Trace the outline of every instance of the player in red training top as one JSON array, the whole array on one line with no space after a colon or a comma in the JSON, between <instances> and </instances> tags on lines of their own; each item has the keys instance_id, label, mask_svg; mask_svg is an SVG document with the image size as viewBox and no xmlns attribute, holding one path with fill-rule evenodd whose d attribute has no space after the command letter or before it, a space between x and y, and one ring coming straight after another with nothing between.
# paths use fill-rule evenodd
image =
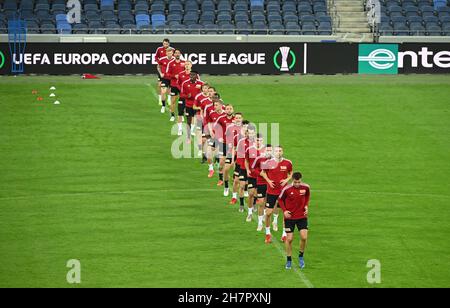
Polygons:
<instances>
[{"instance_id":1,"label":"player in red training top","mask_svg":"<svg viewBox=\"0 0 450 308\"><path fill-rule=\"evenodd\" d=\"M240 182L239 178L240 174L240 166L237 162L237 147L240 140L248 136L248 128L249 124L250 124L248 120L242 120L241 131L235 131L234 133L232 149L233 149L232 154L232 165L234 166L233 179L233 191L232 198L229 204L233 205L237 203L238 199L238 194L240 190Z\"/></svg>"},{"instance_id":2,"label":"player in red training top","mask_svg":"<svg viewBox=\"0 0 450 308\"><path fill-rule=\"evenodd\" d=\"M228 150L226 140L226 133L228 126L232 125L235 119L234 114L234 106L228 103L225 107L225 114L219 117L215 123L214 126L216 137L219 143L219 155L220 159L219 166L219 180L218 185L220 186L224 184L224 180L223 169L225 165L225 161L228 154ZM229 181L227 177L225 180Z\"/></svg>"},{"instance_id":3,"label":"player in red training top","mask_svg":"<svg viewBox=\"0 0 450 308\"><path fill-rule=\"evenodd\" d=\"M160 76L160 92L162 108L161 109L161 113L165 113L166 104L167 99L168 101L168 94L170 86L170 80L166 75L165 71L166 72L168 64L173 60L173 49L169 46L166 51L166 56L159 58L157 68L158 71Z\"/></svg>"},{"instance_id":4,"label":"player in red training top","mask_svg":"<svg viewBox=\"0 0 450 308\"><path fill-rule=\"evenodd\" d=\"M224 179L224 197L229 197L229 184L230 170L234 167L235 161L233 157L233 151L235 148L235 140L240 133L242 129L243 117L242 113L238 112L233 116L235 116L233 124L228 125L225 133L226 139L225 137L225 142L227 145L227 155L225 160L225 164L223 169ZM236 203L237 201L237 194L236 196Z\"/></svg>"},{"instance_id":5,"label":"player in red training top","mask_svg":"<svg viewBox=\"0 0 450 308\"><path fill-rule=\"evenodd\" d=\"M179 73L177 81L178 85L177 86L180 91L179 96L179 98L177 106L178 116L177 120L178 130L178 136L182 136L182 122L184 121L185 111L186 106L185 105L185 99L182 92L182 84L186 81L190 79L190 75L192 68L192 63L189 61L185 61L184 70Z\"/></svg>"},{"instance_id":6,"label":"player in red training top","mask_svg":"<svg viewBox=\"0 0 450 308\"><path fill-rule=\"evenodd\" d=\"M284 158L283 155L283 148L277 145L274 149L274 158L265 162L262 169L261 175L267 182L267 192L266 215L266 236L265 243L272 243L270 228L271 218L279 196L283 188L288 184L292 177L293 166L291 161ZM274 231L278 231L278 214L275 214L273 223ZM282 240L286 240L286 233L284 227L283 230Z\"/></svg>"},{"instance_id":7,"label":"player in red training top","mask_svg":"<svg viewBox=\"0 0 450 308\"><path fill-rule=\"evenodd\" d=\"M273 150L271 144L267 144L259 157L254 160L252 168L257 176L257 204L259 204L258 211L258 225L257 230L258 232L263 230L263 226L265 217L264 215L266 202L267 184L266 180L261 176L262 167L266 161L272 159Z\"/></svg>"},{"instance_id":8,"label":"player in red training top","mask_svg":"<svg viewBox=\"0 0 450 308\"><path fill-rule=\"evenodd\" d=\"M210 135L210 139L209 144L210 148L211 162L216 156L216 151L219 147L219 141L218 141L215 133L215 129L214 125L218 119L220 117L225 114L223 107L223 102L217 95L213 97L214 107L214 111L210 112L207 119L208 123L208 128ZM208 177L211 178L214 174L214 168L212 162L209 167L209 172ZM217 186L221 186L220 181L219 181Z\"/></svg>"},{"instance_id":9,"label":"player in red training top","mask_svg":"<svg viewBox=\"0 0 450 308\"><path fill-rule=\"evenodd\" d=\"M308 220L307 220L310 197L310 188L308 184L302 183L302 175L299 171L293 174L293 180L292 184L286 186L281 193L278 200L279 205L284 212L285 228L287 233L287 237L285 243L287 258L286 269L292 269L292 249L293 233L297 227L300 233L300 237L299 264L302 269L305 267L304 256L307 241L308 229Z\"/></svg>"},{"instance_id":10,"label":"player in red training top","mask_svg":"<svg viewBox=\"0 0 450 308\"><path fill-rule=\"evenodd\" d=\"M166 71L166 78L170 78L171 110L171 116L170 121L173 122L175 121L175 108L180 92L178 81L179 75L185 68L185 62L181 58L181 52L178 48L174 52L174 58L168 65Z\"/></svg>"},{"instance_id":11,"label":"player in red training top","mask_svg":"<svg viewBox=\"0 0 450 308\"><path fill-rule=\"evenodd\" d=\"M202 133L203 126L202 113L202 105L204 101L210 101L208 94L209 84L205 82L202 86L200 94L197 94L194 100L194 104L193 108L195 112L195 130L196 138L198 141L198 157L202 157L202 163L206 162L206 156L203 150L204 140Z\"/></svg>"},{"instance_id":12,"label":"player in red training top","mask_svg":"<svg viewBox=\"0 0 450 308\"><path fill-rule=\"evenodd\" d=\"M249 124L245 133L244 137L239 140L236 147L236 167L235 172L238 174L239 188L240 208L239 211L242 212L244 211L244 199L245 195L244 193L248 178L248 174L246 166L246 156L248 153L248 149L255 144L256 140L256 128L253 124Z\"/></svg>"},{"instance_id":13,"label":"player in red training top","mask_svg":"<svg viewBox=\"0 0 450 308\"><path fill-rule=\"evenodd\" d=\"M163 41L162 46L158 47L155 53L155 57L154 58L157 65L158 82L157 85L157 93L159 93L159 103L162 107L162 103L161 84L161 72L159 68L158 69L160 59L164 57L166 57L166 51L170 46L170 40L166 38Z\"/></svg>"},{"instance_id":14,"label":"player in red training top","mask_svg":"<svg viewBox=\"0 0 450 308\"><path fill-rule=\"evenodd\" d=\"M209 98L208 100L202 102L201 110L202 122L202 138L206 154L206 160L208 164L209 171L208 176L210 178L214 176L214 149L211 145L213 144L210 129L210 115L215 109L213 100L219 100L219 96L216 91L214 87L210 86L208 90L208 94Z\"/></svg>"},{"instance_id":15,"label":"player in red training top","mask_svg":"<svg viewBox=\"0 0 450 308\"><path fill-rule=\"evenodd\" d=\"M195 128L193 124L193 120L195 116L195 110L193 109L195 101L195 97L200 93L203 82L198 79L198 73L191 70L190 75L190 79L184 82L183 83L181 89L181 96L184 101L186 106L187 126L187 137L190 141L191 136L195 136Z\"/></svg>"},{"instance_id":16,"label":"player in red training top","mask_svg":"<svg viewBox=\"0 0 450 308\"><path fill-rule=\"evenodd\" d=\"M253 167L254 162L260 155L264 150L264 139L261 133L256 133L256 141L248 147L245 157L245 165L247 173L248 181L248 190L249 194L248 199L248 215L246 221L250 222L252 221L254 206L256 205L257 193L257 176L259 175ZM251 136L251 131L249 131L249 139Z\"/></svg>"}]
</instances>

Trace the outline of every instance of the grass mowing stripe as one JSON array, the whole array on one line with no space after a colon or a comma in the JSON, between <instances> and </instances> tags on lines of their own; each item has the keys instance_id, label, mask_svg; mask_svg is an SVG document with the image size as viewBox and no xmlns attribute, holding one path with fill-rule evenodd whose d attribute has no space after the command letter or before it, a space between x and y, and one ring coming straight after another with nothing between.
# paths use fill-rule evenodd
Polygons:
<instances>
[{"instance_id":1,"label":"grass mowing stripe","mask_svg":"<svg viewBox=\"0 0 450 308\"><path fill-rule=\"evenodd\" d=\"M218 190L210 188L212 189L169 189L147 190L121 191L103 191L85 192L81 192L58 194L50 194L32 195L22 196L0 197L0 200L32 199L36 198L59 197L68 197L88 195L116 194L148 194L162 192L214 192ZM422 197L431 197L450 198L450 195L434 194L423 194L411 193L389 192L358 191L326 190L313 190L314 193L341 193L364 194L386 196L399 196Z\"/></svg>"}]
</instances>

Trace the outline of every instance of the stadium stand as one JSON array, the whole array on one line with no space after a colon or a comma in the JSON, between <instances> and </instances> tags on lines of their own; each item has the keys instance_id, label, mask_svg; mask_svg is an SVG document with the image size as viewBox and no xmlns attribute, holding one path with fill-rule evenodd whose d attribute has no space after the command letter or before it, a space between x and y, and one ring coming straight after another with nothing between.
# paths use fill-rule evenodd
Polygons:
<instances>
[{"instance_id":1,"label":"stadium stand","mask_svg":"<svg viewBox=\"0 0 450 308\"><path fill-rule=\"evenodd\" d=\"M81 23L71 24L67 22L66 14L70 11L64 0L5 0L0 7L0 33L7 33L8 21L19 16L26 21L29 34L172 34L212 34L275 35L329 35L333 33L332 20L327 11L327 0L321 0L170 0L82 0Z\"/></svg>"},{"instance_id":2,"label":"stadium stand","mask_svg":"<svg viewBox=\"0 0 450 308\"><path fill-rule=\"evenodd\" d=\"M450 1L444 0L380 0L381 8L380 24L375 29L381 36L450 36Z\"/></svg>"}]
</instances>

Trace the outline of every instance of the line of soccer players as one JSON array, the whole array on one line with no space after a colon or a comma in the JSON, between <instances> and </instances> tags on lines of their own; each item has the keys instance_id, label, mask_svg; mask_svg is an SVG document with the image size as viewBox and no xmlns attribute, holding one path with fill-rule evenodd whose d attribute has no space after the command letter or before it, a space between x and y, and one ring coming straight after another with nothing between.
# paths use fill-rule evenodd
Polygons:
<instances>
[{"instance_id":1,"label":"line of soccer players","mask_svg":"<svg viewBox=\"0 0 450 308\"><path fill-rule=\"evenodd\" d=\"M244 118L243 114L235 111L233 105L224 103L216 89L201 80L199 74L192 70L192 62L182 60L181 50L172 48L168 39L164 39L162 46L157 49L155 57L157 63L159 103L161 107L161 113L165 113L168 104L170 109L170 121L174 122L178 111L178 135L183 136L183 121L186 116L186 132L187 142L191 144L191 139L198 140L198 156L202 158L202 163L208 163L208 178L215 176L214 162L218 163L219 167L217 186L224 186L223 196L228 197L230 193L230 179L232 192L231 205L240 202L239 212L244 212L246 197L248 210L246 221L251 222L255 211L258 215L258 224L257 231L262 231L265 225L265 243L272 243L271 225L274 231L278 231L279 208L283 209L284 223L281 241L285 242L287 256L286 269L292 268L292 249L293 233L297 227L300 232L300 241L299 264L302 269L305 265L303 255L305 250L308 230L307 220L310 189L308 185L302 182L301 172L293 172L292 162L283 156L283 147L265 144L263 136L256 132L256 127Z\"/></svg>"}]
</instances>

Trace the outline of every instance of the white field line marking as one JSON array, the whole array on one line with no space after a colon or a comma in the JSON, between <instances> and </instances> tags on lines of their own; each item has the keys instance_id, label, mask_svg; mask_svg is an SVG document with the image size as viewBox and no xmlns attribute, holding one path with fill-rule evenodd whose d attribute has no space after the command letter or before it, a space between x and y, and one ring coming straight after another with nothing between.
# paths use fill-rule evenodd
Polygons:
<instances>
[{"instance_id":1,"label":"white field line marking","mask_svg":"<svg viewBox=\"0 0 450 308\"><path fill-rule=\"evenodd\" d=\"M314 288L313 284L312 284L306 276L297 266L293 266L293 268L296 273L308 289L309 288ZM285 257L285 252L278 240L276 239L272 236L272 240L274 245L278 250L283 257Z\"/></svg>"},{"instance_id":2,"label":"white field line marking","mask_svg":"<svg viewBox=\"0 0 450 308\"><path fill-rule=\"evenodd\" d=\"M144 194L160 193L181 192L208 192L217 191L217 189L210 188L212 189L165 189L145 190L123 191L97 191L89 192L67 193L46 194L38 195L19 196L11 197L0 197L0 200L10 200L31 199L39 198L56 197L67 197L80 196L103 195L111 195Z\"/></svg>"},{"instance_id":3,"label":"white field line marking","mask_svg":"<svg viewBox=\"0 0 450 308\"><path fill-rule=\"evenodd\" d=\"M392 192L374 191L359 191L339 190L313 190L314 192L325 193L346 193L363 194L376 195L397 196L406 196L429 197L433 197L450 198L450 195L438 194L433 194L411 193Z\"/></svg>"},{"instance_id":4,"label":"white field line marking","mask_svg":"<svg viewBox=\"0 0 450 308\"><path fill-rule=\"evenodd\" d=\"M306 276L301 270L294 266L293 268L296 273L308 289L309 288L314 288L313 284L312 284ZM283 258L285 258L285 251L281 245L276 238L272 235L272 242L277 249L280 253ZM252 217L252 221L256 222L256 225L259 223ZM263 229L262 233L266 232L265 231L265 229ZM257 211L257 206L256 209Z\"/></svg>"},{"instance_id":5,"label":"white field line marking","mask_svg":"<svg viewBox=\"0 0 450 308\"><path fill-rule=\"evenodd\" d=\"M99 195L118 194L116 195L129 194L147 194L163 192L207 192L218 191L214 187L209 189L174 189L142 190L120 191L100 191L86 192L66 193L44 194L18 196L4 197L0 197L0 200L13 200L41 198L52 197L67 197L78 196ZM313 192L320 193L343 193L364 194L375 195L396 196L394 195L401 196L434 197L450 198L450 195L434 194L417 194L407 193L385 192L356 191L334 190L313 190Z\"/></svg>"},{"instance_id":6,"label":"white field line marking","mask_svg":"<svg viewBox=\"0 0 450 308\"><path fill-rule=\"evenodd\" d=\"M152 92L154 97L157 99L158 99L158 96L155 90L153 85L151 84L147 84L145 85L149 86Z\"/></svg>"}]
</instances>

